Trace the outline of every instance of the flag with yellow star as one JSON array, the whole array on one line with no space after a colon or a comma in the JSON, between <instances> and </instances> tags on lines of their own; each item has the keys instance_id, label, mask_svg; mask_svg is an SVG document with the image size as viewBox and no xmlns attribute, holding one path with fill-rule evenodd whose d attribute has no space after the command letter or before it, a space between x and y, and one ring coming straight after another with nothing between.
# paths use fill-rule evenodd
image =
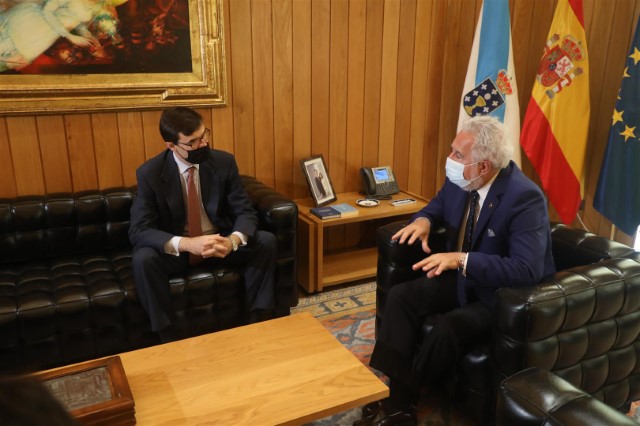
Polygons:
<instances>
[{"instance_id":1,"label":"flag with yellow star","mask_svg":"<svg viewBox=\"0 0 640 426\"><path fill-rule=\"evenodd\" d=\"M627 234L634 236L640 221L640 26L636 25L635 33L629 53L627 57L618 98L613 112L607 147L603 160L593 204L594 208L602 214L621 230Z\"/></svg>"}]
</instances>

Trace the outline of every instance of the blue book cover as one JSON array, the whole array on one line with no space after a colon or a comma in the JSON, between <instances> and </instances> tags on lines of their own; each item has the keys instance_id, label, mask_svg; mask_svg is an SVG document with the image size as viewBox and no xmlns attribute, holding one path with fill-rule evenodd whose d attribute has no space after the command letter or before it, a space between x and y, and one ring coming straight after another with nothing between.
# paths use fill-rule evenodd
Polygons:
<instances>
[{"instance_id":1,"label":"blue book cover","mask_svg":"<svg viewBox=\"0 0 640 426\"><path fill-rule=\"evenodd\" d=\"M342 204L337 204L330 206L334 209L340 212L342 218L343 217L347 217L356 215L359 213L358 209L346 203L340 203Z\"/></svg>"},{"instance_id":2,"label":"blue book cover","mask_svg":"<svg viewBox=\"0 0 640 426\"><path fill-rule=\"evenodd\" d=\"M323 207L311 208L310 211L313 214L322 219L326 219L337 218L341 217L341 215L339 211L329 206L325 206Z\"/></svg>"}]
</instances>

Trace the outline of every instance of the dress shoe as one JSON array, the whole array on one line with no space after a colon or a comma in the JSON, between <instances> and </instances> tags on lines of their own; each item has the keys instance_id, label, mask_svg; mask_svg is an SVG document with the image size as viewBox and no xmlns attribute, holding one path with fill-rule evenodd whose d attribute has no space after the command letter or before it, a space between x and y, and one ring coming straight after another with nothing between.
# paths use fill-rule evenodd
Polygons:
<instances>
[{"instance_id":1,"label":"dress shoe","mask_svg":"<svg viewBox=\"0 0 640 426\"><path fill-rule=\"evenodd\" d=\"M415 411L413 407L405 411L393 411L388 409L384 404L380 403L376 412L368 417L364 417L364 406L363 409L363 418L353 423L353 426L389 426L393 425L414 426L417 424L417 419ZM374 406L367 409L375 410Z\"/></svg>"},{"instance_id":2,"label":"dress shoe","mask_svg":"<svg viewBox=\"0 0 640 426\"><path fill-rule=\"evenodd\" d=\"M367 404L362 407L362 414L363 418L373 416L378 412L381 407L382 402L383 401L379 400Z\"/></svg>"}]
</instances>

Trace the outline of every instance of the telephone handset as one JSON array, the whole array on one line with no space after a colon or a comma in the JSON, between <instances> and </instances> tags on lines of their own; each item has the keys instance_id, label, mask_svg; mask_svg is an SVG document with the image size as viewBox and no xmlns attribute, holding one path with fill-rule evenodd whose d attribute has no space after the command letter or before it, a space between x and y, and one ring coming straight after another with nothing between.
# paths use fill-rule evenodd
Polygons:
<instances>
[{"instance_id":1,"label":"telephone handset","mask_svg":"<svg viewBox=\"0 0 640 426\"><path fill-rule=\"evenodd\" d=\"M360 168L364 191L368 198L383 198L390 199L392 194L395 194L399 192L399 188L393 172L390 167L386 166L381 167L365 168Z\"/></svg>"}]
</instances>

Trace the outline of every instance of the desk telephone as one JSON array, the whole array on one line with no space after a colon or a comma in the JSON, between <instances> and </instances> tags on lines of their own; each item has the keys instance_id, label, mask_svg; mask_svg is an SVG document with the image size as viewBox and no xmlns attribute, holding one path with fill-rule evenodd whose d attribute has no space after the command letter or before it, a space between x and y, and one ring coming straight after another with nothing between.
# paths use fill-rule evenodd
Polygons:
<instances>
[{"instance_id":1,"label":"desk telephone","mask_svg":"<svg viewBox=\"0 0 640 426\"><path fill-rule=\"evenodd\" d=\"M399 192L399 188L393 172L390 167L386 166L381 167L365 168L360 169L363 184L364 192L368 198L390 199L392 194L395 194Z\"/></svg>"}]
</instances>

